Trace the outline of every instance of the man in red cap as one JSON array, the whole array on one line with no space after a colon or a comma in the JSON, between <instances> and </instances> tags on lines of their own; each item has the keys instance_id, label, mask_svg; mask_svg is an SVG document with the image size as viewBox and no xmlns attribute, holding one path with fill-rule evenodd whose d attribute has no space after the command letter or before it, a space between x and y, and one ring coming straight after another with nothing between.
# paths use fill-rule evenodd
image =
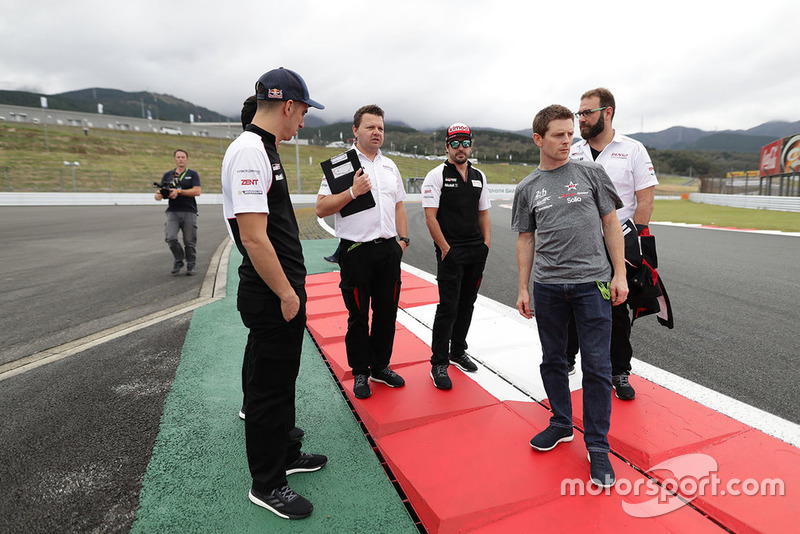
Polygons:
<instances>
[{"instance_id":1,"label":"man in red cap","mask_svg":"<svg viewBox=\"0 0 800 534\"><path fill-rule=\"evenodd\" d=\"M472 134L468 125L456 122L448 128L445 143L448 159L427 174L422 186L423 204L427 226L434 242L437 264L437 277L439 296L432 332L431 377L436 388L447 390L452 389L452 382L448 374L448 367L450 363L467 372L475 372L478 368L466 353L467 345L466 339L491 242L491 223L488 210L490 206L486 178L483 172L473 167L469 161L472 148Z\"/></svg>"}]
</instances>

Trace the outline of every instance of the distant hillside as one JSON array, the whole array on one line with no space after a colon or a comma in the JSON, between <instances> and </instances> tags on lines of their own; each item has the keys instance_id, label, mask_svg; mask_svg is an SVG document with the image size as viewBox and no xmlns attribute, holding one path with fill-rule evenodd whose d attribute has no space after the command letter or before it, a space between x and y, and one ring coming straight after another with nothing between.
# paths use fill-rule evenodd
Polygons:
<instances>
[{"instance_id":1,"label":"distant hillside","mask_svg":"<svg viewBox=\"0 0 800 534\"><path fill-rule=\"evenodd\" d=\"M660 149L671 149L676 148L680 144L682 148L692 144L710 133L694 128L689 128L681 126L677 126L658 132L629 134L629 136L642 142L645 146Z\"/></svg>"},{"instance_id":2,"label":"distant hillside","mask_svg":"<svg viewBox=\"0 0 800 534\"><path fill-rule=\"evenodd\" d=\"M704 136L693 142L689 143L677 143L671 148L675 149L696 150L710 150L751 153L760 153L760 149L765 145L774 141L776 137L769 136L746 135L727 132L722 132Z\"/></svg>"},{"instance_id":3,"label":"distant hillside","mask_svg":"<svg viewBox=\"0 0 800 534\"><path fill-rule=\"evenodd\" d=\"M789 136L800 133L800 121L793 122L781 121L771 121L744 131L740 130L735 131L732 133L744 133L750 135L765 136L770 137L774 140L780 138Z\"/></svg>"},{"instance_id":4,"label":"distant hillside","mask_svg":"<svg viewBox=\"0 0 800 534\"><path fill-rule=\"evenodd\" d=\"M92 88L50 95L18 91L0 90L0 103L4 104L31 107L40 107L40 97L45 96L51 109L97 113L97 103L103 104L103 114L144 118L149 114L154 119L189 122L189 115L194 114L195 120L209 122L227 122L227 117L203 107L198 106L170 95L142 92L130 93L114 89Z\"/></svg>"}]
</instances>

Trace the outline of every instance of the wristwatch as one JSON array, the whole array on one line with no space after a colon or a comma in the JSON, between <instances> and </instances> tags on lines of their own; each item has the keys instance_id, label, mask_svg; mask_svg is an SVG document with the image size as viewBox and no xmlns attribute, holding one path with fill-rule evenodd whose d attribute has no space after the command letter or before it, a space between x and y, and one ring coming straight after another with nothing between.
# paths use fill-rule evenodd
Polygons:
<instances>
[{"instance_id":1,"label":"wristwatch","mask_svg":"<svg viewBox=\"0 0 800 534\"><path fill-rule=\"evenodd\" d=\"M402 236L397 239L400 241L401 241L405 242L407 246L410 246L410 241L408 237L404 237Z\"/></svg>"}]
</instances>

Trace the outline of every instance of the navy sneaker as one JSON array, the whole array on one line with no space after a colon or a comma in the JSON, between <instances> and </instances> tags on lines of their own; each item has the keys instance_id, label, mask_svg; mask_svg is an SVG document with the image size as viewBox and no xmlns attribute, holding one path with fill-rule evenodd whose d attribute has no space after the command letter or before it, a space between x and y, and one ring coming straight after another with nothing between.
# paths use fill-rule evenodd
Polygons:
<instances>
[{"instance_id":1,"label":"navy sneaker","mask_svg":"<svg viewBox=\"0 0 800 534\"><path fill-rule=\"evenodd\" d=\"M327 457L323 455L312 454L301 451L297 459L292 462L287 466L286 471L287 476L295 473L314 472L323 468L327 462Z\"/></svg>"},{"instance_id":2,"label":"navy sneaker","mask_svg":"<svg viewBox=\"0 0 800 534\"><path fill-rule=\"evenodd\" d=\"M394 388L404 386L405 382L403 378L388 367L378 372L373 372L370 378L373 381L382 383Z\"/></svg>"},{"instance_id":3,"label":"navy sneaker","mask_svg":"<svg viewBox=\"0 0 800 534\"><path fill-rule=\"evenodd\" d=\"M365 399L371 396L371 391L368 379L368 375L354 375L354 384L353 391L356 398L361 399Z\"/></svg>"},{"instance_id":4,"label":"navy sneaker","mask_svg":"<svg viewBox=\"0 0 800 534\"><path fill-rule=\"evenodd\" d=\"M616 397L622 400L633 400L635 397L635 390L629 383L628 375L626 374L612 376L612 386L615 391Z\"/></svg>"},{"instance_id":5,"label":"navy sneaker","mask_svg":"<svg viewBox=\"0 0 800 534\"><path fill-rule=\"evenodd\" d=\"M452 364L460 369L465 372L476 372L478 369L477 365L472 361L470 357L464 354L458 356L452 355L449 356L449 360Z\"/></svg>"},{"instance_id":6,"label":"navy sneaker","mask_svg":"<svg viewBox=\"0 0 800 534\"><path fill-rule=\"evenodd\" d=\"M530 444L533 448L539 451L548 451L553 449L558 444L562 442L568 442L572 441L574 436L572 428L564 428L551 425L546 429L535 436L531 439Z\"/></svg>"},{"instance_id":7,"label":"navy sneaker","mask_svg":"<svg viewBox=\"0 0 800 534\"><path fill-rule=\"evenodd\" d=\"M590 451L588 454L590 465L590 478L592 483L599 487L607 488L612 487L615 483L615 474L607 453Z\"/></svg>"},{"instance_id":8,"label":"navy sneaker","mask_svg":"<svg viewBox=\"0 0 800 534\"><path fill-rule=\"evenodd\" d=\"M452 382L448 375L448 364L439 364L434 366L433 364L430 375L436 388L446 390L452 389Z\"/></svg>"},{"instance_id":9,"label":"navy sneaker","mask_svg":"<svg viewBox=\"0 0 800 534\"><path fill-rule=\"evenodd\" d=\"M313 506L309 501L293 491L287 484L282 487L275 489L268 493L263 493L251 488L249 495L249 500L255 504L268 510L285 519L301 519L309 516L313 510Z\"/></svg>"}]
</instances>

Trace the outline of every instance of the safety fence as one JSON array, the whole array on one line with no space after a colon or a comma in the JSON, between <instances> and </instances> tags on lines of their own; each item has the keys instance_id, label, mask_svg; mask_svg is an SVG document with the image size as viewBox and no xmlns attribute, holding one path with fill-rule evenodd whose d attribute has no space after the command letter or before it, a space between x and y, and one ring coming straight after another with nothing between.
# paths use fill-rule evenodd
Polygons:
<instances>
[{"instance_id":1,"label":"safety fence","mask_svg":"<svg viewBox=\"0 0 800 534\"><path fill-rule=\"evenodd\" d=\"M763 177L737 177L715 178L701 178L700 193L723 195L752 195L786 197L800 197L800 173L785 173Z\"/></svg>"},{"instance_id":2,"label":"safety fence","mask_svg":"<svg viewBox=\"0 0 800 534\"><path fill-rule=\"evenodd\" d=\"M773 196L730 194L691 193L688 198L693 202L733 207L782 211L800 212L800 197Z\"/></svg>"}]
</instances>

